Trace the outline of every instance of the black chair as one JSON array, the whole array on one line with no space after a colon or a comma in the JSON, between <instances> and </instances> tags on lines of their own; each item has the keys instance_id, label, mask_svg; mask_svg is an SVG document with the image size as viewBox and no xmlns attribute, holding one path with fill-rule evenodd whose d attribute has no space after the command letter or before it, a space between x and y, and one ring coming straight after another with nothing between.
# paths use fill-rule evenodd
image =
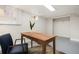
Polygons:
<instances>
[{"instance_id":1,"label":"black chair","mask_svg":"<svg viewBox=\"0 0 79 59\"><path fill-rule=\"evenodd\" d=\"M24 54L28 53L28 44L26 43L14 45L13 44L12 38L10 34L8 33L9 34L5 34L1 36L0 37L0 43L2 51L2 54Z\"/></svg>"}]
</instances>

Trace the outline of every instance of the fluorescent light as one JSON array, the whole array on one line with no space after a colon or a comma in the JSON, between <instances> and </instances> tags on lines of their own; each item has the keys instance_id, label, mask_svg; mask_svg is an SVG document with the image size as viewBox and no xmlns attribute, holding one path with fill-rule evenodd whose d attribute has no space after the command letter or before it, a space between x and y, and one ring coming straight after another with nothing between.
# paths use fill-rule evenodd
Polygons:
<instances>
[{"instance_id":1,"label":"fluorescent light","mask_svg":"<svg viewBox=\"0 0 79 59\"><path fill-rule=\"evenodd\" d=\"M50 5L43 5L51 11L55 11L55 8Z\"/></svg>"}]
</instances>

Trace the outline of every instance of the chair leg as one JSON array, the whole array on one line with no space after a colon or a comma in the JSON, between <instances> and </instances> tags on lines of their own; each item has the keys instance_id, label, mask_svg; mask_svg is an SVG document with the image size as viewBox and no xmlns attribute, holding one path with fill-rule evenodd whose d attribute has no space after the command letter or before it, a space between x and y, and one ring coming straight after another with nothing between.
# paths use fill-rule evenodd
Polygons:
<instances>
[{"instance_id":1,"label":"chair leg","mask_svg":"<svg viewBox=\"0 0 79 59\"><path fill-rule=\"evenodd\" d=\"M20 39L16 39L14 45L16 44L17 40L22 40ZM25 38L23 38L24 43L26 43Z\"/></svg>"},{"instance_id":2,"label":"chair leg","mask_svg":"<svg viewBox=\"0 0 79 59\"><path fill-rule=\"evenodd\" d=\"M25 43L26 43L25 38L23 38L24 42Z\"/></svg>"}]
</instances>

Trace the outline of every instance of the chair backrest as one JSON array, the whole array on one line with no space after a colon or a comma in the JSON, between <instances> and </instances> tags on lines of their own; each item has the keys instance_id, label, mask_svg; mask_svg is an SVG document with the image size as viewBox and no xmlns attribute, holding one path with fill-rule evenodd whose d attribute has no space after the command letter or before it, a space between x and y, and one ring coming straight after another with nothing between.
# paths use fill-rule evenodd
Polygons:
<instances>
[{"instance_id":1,"label":"chair backrest","mask_svg":"<svg viewBox=\"0 0 79 59\"><path fill-rule=\"evenodd\" d=\"M13 43L11 35L8 33L9 34L5 34L1 36L0 37L0 44L2 49L2 53L5 54L7 53L7 48L8 50L9 46L13 46Z\"/></svg>"}]
</instances>

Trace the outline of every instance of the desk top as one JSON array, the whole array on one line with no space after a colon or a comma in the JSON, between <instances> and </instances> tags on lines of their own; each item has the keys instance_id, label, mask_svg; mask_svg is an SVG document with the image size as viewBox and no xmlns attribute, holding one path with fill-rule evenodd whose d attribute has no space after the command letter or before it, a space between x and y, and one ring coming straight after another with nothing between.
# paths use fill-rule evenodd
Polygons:
<instances>
[{"instance_id":1,"label":"desk top","mask_svg":"<svg viewBox=\"0 0 79 59\"><path fill-rule=\"evenodd\" d=\"M22 34L22 35L35 38L43 41L46 41L55 37L55 36L52 35L52 36L47 35L42 33L36 32L24 32L20 34Z\"/></svg>"}]
</instances>

